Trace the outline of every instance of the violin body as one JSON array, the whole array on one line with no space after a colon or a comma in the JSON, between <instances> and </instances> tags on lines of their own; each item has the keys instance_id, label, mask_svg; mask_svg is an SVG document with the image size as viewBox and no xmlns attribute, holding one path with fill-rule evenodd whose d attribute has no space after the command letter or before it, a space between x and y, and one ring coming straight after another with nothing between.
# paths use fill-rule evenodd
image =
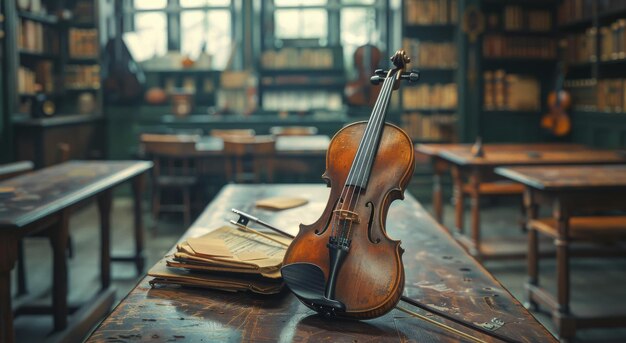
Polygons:
<instances>
[{"instance_id":1,"label":"violin body","mask_svg":"<svg viewBox=\"0 0 626 343\"><path fill-rule=\"evenodd\" d=\"M324 280L329 280L331 272L331 260L328 245L333 228L336 223L336 209L344 202L351 202L352 210L359 220L352 222L350 251L340 266L335 286L334 298L345 305L345 310L337 316L358 319L367 319L383 315L396 306L404 289L404 270L401 256L403 252L400 242L389 237L386 232L385 225L388 210L392 201L403 198L403 193L414 171L414 153L412 141L406 133L396 126L385 123L377 153L372 164L371 177L365 190L351 186L356 195L347 197L344 186L366 128L366 122L357 122L345 127L334 136L327 151L326 170L323 177L331 189L326 208L318 220L310 225L301 225L299 232L286 252L283 264L302 263L318 266L324 274ZM319 311L314 305L300 298L306 305Z\"/></svg>"},{"instance_id":2,"label":"violin body","mask_svg":"<svg viewBox=\"0 0 626 343\"><path fill-rule=\"evenodd\" d=\"M348 104L354 106L373 106L377 99L380 91L380 87L374 87L370 82L370 76L379 64L382 57L381 51L373 45L368 44L358 47L355 51L353 58L355 67L358 72L358 76L356 80L351 81L346 84L344 91Z\"/></svg>"},{"instance_id":3,"label":"violin body","mask_svg":"<svg viewBox=\"0 0 626 343\"><path fill-rule=\"evenodd\" d=\"M551 91L548 96L548 106L550 109L549 113L543 116L541 122L541 126L557 136L566 136L571 130L571 122L569 117L565 111L571 107L571 97L567 91L561 89L558 91Z\"/></svg>"}]
</instances>

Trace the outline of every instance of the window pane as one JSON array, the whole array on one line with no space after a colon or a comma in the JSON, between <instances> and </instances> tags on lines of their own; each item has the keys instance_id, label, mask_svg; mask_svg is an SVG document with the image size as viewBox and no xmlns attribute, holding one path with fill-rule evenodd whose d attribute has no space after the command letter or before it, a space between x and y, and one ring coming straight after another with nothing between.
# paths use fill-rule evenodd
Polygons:
<instances>
[{"instance_id":1,"label":"window pane","mask_svg":"<svg viewBox=\"0 0 626 343\"><path fill-rule=\"evenodd\" d=\"M180 5L183 7L191 7L212 6L229 6L230 4L230 0L180 0Z\"/></svg>"},{"instance_id":2,"label":"window pane","mask_svg":"<svg viewBox=\"0 0 626 343\"><path fill-rule=\"evenodd\" d=\"M213 68L220 69L224 68L229 58L231 42L231 20L230 11L226 10L216 10L206 11L195 10L181 12L181 35L182 39L181 44L181 51L184 55L188 55L193 59L197 59L203 48L205 48L207 53L211 56Z\"/></svg>"},{"instance_id":3,"label":"window pane","mask_svg":"<svg viewBox=\"0 0 626 343\"><path fill-rule=\"evenodd\" d=\"M341 10L341 31L340 37L344 52L344 62L347 70L353 70L353 54L358 47L369 43L381 49L379 42L380 40L379 33L376 29L375 18L375 13L374 9L369 8L346 8Z\"/></svg>"},{"instance_id":4,"label":"window pane","mask_svg":"<svg viewBox=\"0 0 626 343\"><path fill-rule=\"evenodd\" d=\"M164 13L139 13L134 16L135 26L135 32L128 34L124 37L134 58L138 61L143 61L155 56L160 56L165 54L167 50L167 46L166 17Z\"/></svg>"},{"instance_id":5,"label":"window pane","mask_svg":"<svg viewBox=\"0 0 626 343\"><path fill-rule=\"evenodd\" d=\"M325 5L327 2L327 0L274 0L274 3L276 7L290 6L312 6Z\"/></svg>"},{"instance_id":6,"label":"window pane","mask_svg":"<svg viewBox=\"0 0 626 343\"><path fill-rule=\"evenodd\" d=\"M367 5L371 5L376 3L376 0L342 0L340 1L344 4L353 4L357 5L360 4Z\"/></svg>"},{"instance_id":7,"label":"window pane","mask_svg":"<svg viewBox=\"0 0 626 343\"><path fill-rule=\"evenodd\" d=\"M275 10L275 33L277 38L287 39L308 38L327 38L327 12L323 9L290 9L288 10Z\"/></svg>"},{"instance_id":8,"label":"window pane","mask_svg":"<svg viewBox=\"0 0 626 343\"><path fill-rule=\"evenodd\" d=\"M162 9L166 7L167 1L168 0L134 0L134 4L136 9Z\"/></svg>"}]
</instances>

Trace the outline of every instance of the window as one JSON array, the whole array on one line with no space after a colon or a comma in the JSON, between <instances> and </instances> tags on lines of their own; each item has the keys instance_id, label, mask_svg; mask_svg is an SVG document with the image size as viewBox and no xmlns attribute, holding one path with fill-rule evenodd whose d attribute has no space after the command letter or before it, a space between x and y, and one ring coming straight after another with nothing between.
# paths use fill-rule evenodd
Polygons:
<instances>
[{"instance_id":1,"label":"window","mask_svg":"<svg viewBox=\"0 0 626 343\"><path fill-rule=\"evenodd\" d=\"M280 48L284 46L341 46L343 51L343 58L346 69L352 69L354 51L360 46L367 44L375 45L382 51L386 50L386 37L388 21L389 0L271 0L263 2L267 13L265 17L266 23L270 23L273 28L264 39L266 49Z\"/></svg>"},{"instance_id":2,"label":"window","mask_svg":"<svg viewBox=\"0 0 626 343\"><path fill-rule=\"evenodd\" d=\"M232 0L134 0L125 2L125 21L129 22L126 27L125 39L133 55L137 61L145 61L154 57L163 56L169 51L177 51L195 60L203 51L211 56L211 64L213 69L223 69L227 63L233 39L232 25L233 9Z\"/></svg>"}]
</instances>

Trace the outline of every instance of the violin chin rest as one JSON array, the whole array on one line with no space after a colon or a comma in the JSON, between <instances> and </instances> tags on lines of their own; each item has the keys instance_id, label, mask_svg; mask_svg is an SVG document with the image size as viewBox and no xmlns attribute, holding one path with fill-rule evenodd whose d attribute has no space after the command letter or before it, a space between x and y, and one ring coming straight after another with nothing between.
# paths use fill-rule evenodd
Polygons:
<instances>
[{"instance_id":1,"label":"violin chin rest","mask_svg":"<svg viewBox=\"0 0 626 343\"><path fill-rule=\"evenodd\" d=\"M345 305L341 302L334 299L330 299L325 296L326 288L326 282L323 271L317 266L313 264L304 262L286 265L281 268L281 274L286 284L292 292L306 304L310 306L321 314L331 317L345 312Z\"/></svg>"}]
</instances>

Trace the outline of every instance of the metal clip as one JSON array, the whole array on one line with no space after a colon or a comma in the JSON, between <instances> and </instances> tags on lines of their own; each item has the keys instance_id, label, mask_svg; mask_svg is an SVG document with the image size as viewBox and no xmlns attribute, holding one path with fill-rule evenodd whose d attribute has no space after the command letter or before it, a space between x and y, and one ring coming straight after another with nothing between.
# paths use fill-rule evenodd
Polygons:
<instances>
[{"instance_id":1,"label":"metal clip","mask_svg":"<svg viewBox=\"0 0 626 343\"><path fill-rule=\"evenodd\" d=\"M493 317L490 322L480 323L475 323L483 328L491 331L495 331L500 328L506 323L500 319L496 317Z\"/></svg>"}]
</instances>

